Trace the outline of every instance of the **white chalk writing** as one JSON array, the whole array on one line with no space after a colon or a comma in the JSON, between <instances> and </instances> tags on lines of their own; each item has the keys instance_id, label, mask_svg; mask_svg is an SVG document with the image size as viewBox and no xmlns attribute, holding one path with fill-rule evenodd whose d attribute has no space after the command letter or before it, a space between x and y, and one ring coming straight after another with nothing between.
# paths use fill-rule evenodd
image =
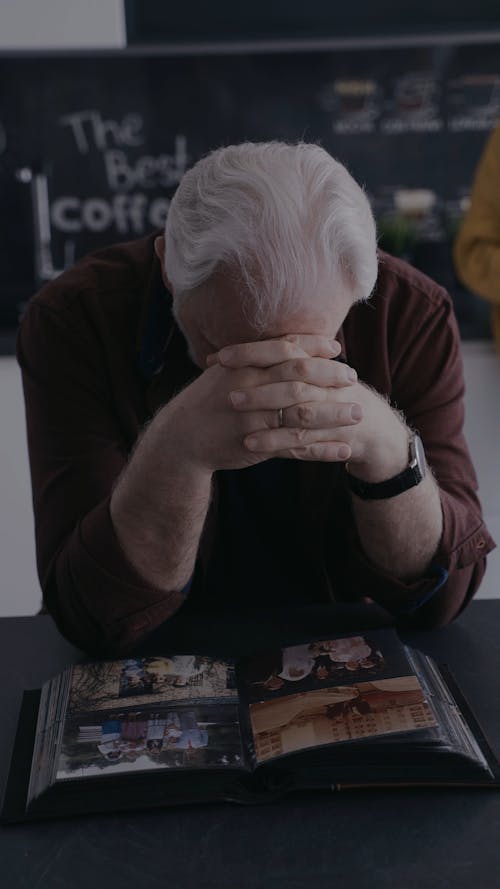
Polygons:
<instances>
[{"instance_id":1,"label":"white chalk writing","mask_svg":"<svg viewBox=\"0 0 500 889\"><path fill-rule=\"evenodd\" d=\"M113 191L128 190L135 187L144 188L171 187L179 183L187 168L188 158L186 150L186 140L184 136L176 136L174 154L163 153L157 156L145 155L138 158L135 162L131 162L124 151L119 149L110 150L104 153L104 159L107 181L109 186Z\"/></svg>"},{"instance_id":2,"label":"white chalk writing","mask_svg":"<svg viewBox=\"0 0 500 889\"><path fill-rule=\"evenodd\" d=\"M71 113L60 118L60 124L69 126L79 153L87 154L93 146L102 152L111 146L127 147L136 147L144 144L143 127L143 119L141 115L136 113L127 113L121 121L103 118L98 110L84 110Z\"/></svg>"},{"instance_id":3,"label":"white chalk writing","mask_svg":"<svg viewBox=\"0 0 500 889\"><path fill-rule=\"evenodd\" d=\"M380 126L380 131L387 135L398 135L404 133L433 133L440 132L443 128L443 121L437 118L433 119L425 119L421 120L417 119L391 118L383 121Z\"/></svg>"},{"instance_id":4,"label":"white chalk writing","mask_svg":"<svg viewBox=\"0 0 500 889\"><path fill-rule=\"evenodd\" d=\"M51 203L50 214L52 226L59 231L74 235L84 232L99 233L114 229L121 235L141 235L149 228L163 228L170 202L168 197L158 195L159 191L173 188L180 182L189 164L186 136L175 134L173 151L157 155L137 153L146 142L144 119L139 113L129 112L119 119L106 118L99 110L88 109L75 111L59 118L60 125L68 128L75 148L80 155L96 154L102 161L107 189L112 193L81 197L71 194L55 196Z\"/></svg>"},{"instance_id":5,"label":"white chalk writing","mask_svg":"<svg viewBox=\"0 0 500 889\"><path fill-rule=\"evenodd\" d=\"M164 228L170 200L166 198L158 197L151 200L141 192L131 194L115 194L111 199L100 197L91 197L84 199L72 196L57 197L51 204L51 222L56 229L67 234L77 234L85 230L96 234L114 228L121 234L143 234L148 227L157 228Z\"/></svg>"},{"instance_id":6,"label":"white chalk writing","mask_svg":"<svg viewBox=\"0 0 500 889\"><path fill-rule=\"evenodd\" d=\"M374 133L376 129L376 121L369 119L350 119L346 117L333 122L333 130L335 133L340 135L351 134Z\"/></svg>"},{"instance_id":7,"label":"white chalk writing","mask_svg":"<svg viewBox=\"0 0 500 889\"><path fill-rule=\"evenodd\" d=\"M447 126L450 132L480 131L490 131L495 125L496 117L491 116L467 116L459 116L449 119Z\"/></svg>"}]
</instances>

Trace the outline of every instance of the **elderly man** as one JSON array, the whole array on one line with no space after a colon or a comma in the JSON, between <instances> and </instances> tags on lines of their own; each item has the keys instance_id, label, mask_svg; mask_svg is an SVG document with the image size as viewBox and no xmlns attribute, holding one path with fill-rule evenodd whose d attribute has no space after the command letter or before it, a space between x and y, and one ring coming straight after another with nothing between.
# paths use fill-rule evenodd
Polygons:
<instances>
[{"instance_id":1,"label":"elderly man","mask_svg":"<svg viewBox=\"0 0 500 889\"><path fill-rule=\"evenodd\" d=\"M344 167L316 145L244 144L215 150L186 173L173 200L164 234L109 248L87 257L32 299L19 330L18 351L25 391L39 571L45 602L63 633L82 647L107 653L126 651L181 609L206 611L371 598L405 622L428 627L453 619L478 588L492 542L482 523L474 473L463 436L463 384L459 340L450 300L441 288L409 266L377 250L375 227L368 200Z\"/></svg>"}]
</instances>

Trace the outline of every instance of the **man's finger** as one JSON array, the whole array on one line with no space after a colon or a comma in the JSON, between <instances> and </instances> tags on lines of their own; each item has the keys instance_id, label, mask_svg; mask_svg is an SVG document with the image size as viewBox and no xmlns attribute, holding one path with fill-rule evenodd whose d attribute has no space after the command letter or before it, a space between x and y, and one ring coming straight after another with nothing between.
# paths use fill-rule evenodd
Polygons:
<instances>
[{"instance_id":1,"label":"man's finger","mask_svg":"<svg viewBox=\"0 0 500 889\"><path fill-rule=\"evenodd\" d=\"M341 346L339 342L336 338L317 334L287 334L279 339L283 341L288 342L301 348L311 357L332 357L325 353L332 347L334 352L333 358L341 354Z\"/></svg>"},{"instance_id":2,"label":"man's finger","mask_svg":"<svg viewBox=\"0 0 500 889\"><path fill-rule=\"evenodd\" d=\"M296 380L322 387L343 387L351 385L358 380L356 371L345 363L337 361L328 361L322 358L299 357L267 369L268 380L278 382Z\"/></svg>"},{"instance_id":3,"label":"man's finger","mask_svg":"<svg viewBox=\"0 0 500 889\"><path fill-rule=\"evenodd\" d=\"M298 358L317 357L330 359L339 356L341 349L340 344L332 338L322 336L304 335L288 335L283 338L231 345L223 348L217 353L217 361L224 366L235 368L252 366L257 367L268 367ZM212 356L208 356L207 361L208 366L215 361Z\"/></svg>"},{"instance_id":4,"label":"man's finger","mask_svg":"<svg viewBox=\"0 0 500 889\"><path fill-rule=\"evenodd\" d=\"M363 416L362 406L358 403L330 401L314 402L314 401L291 406L282 411L282 427L313 429L330 429L359 423Z\"/></svg>"},{"instance_id":5,"label":"man's finger","mask_svg":"<svg viewBox=\"0 0 500 889\"><path fill-rule=\"evenodd\" d=\"M336 384L332 382L315 385L300 379L294 378L284 381L265 383L247 388L241 388L230 391L228 397L232 406L239 411L263 411L285 409L295 406L303 405L302 416L309 417L309 409L314 403L323 402L328 402L332 405L342 403L335 401L337 394L343 392L349 394L349 388L340 389L339 387L347 387L349 383L339 378ZM287 426L299 426L304 425L301 420L301 412L297 410L290 416ZM344 366L340 365L341 371L344 375ZM298 423L292 418L298 417Z\"/></svg>"},{"instance_id":6,"label":"man's finger","mask_svg":"<svg viewBox=\"0 0 500 889\"><path fill-rule=\"evenodd\" d=\"M329 396L329 389L324 387L318 387L299 381L291 381L289 382L264 384L250 388L234 390L229 393L229 402L239 411L272 410L284 409L292 405L309 402L326 400Z\"/></svg>"},{"instance_id":7,"label":"man's finger","mask_svg":"<svg viewBox=\"0 0 500 889\"><path fill-rule=\"evenodd\" d=\"M304 461L325 462L340 462L345 463L351 457L351 449L347 444L336 442L324 442L292 449L281 453L277 453L273 456Z\"/></svg>"},{"instance_id":8,"label":"man's finger","mask_svg":"<svg viewBox=\"0 0 500 889\"><path fill-rule=\"evenodd\" d=\"M344 442L332 441L325 441L307 445L300 445L279 451L273 452L273 457L306 461L339 462L345 463L351 456L352 451L349 445Z\"/></svg>"},{"instance_id":9,"label":"man's finger","mask_svg":"<svg viewBox=\"0 0 500 889\"><path fill-rule=\"evenodd\" d=\"M332 444L349 447L343 439L349 435L348 430L340 427L334 430L330 428L326 429L289 429L282 427L270 429L262 429L251 433L245 437L243 442L246 448L251 451L276 456L286 451L290 452L320 444Z\"/></svg>"}]
</instances>

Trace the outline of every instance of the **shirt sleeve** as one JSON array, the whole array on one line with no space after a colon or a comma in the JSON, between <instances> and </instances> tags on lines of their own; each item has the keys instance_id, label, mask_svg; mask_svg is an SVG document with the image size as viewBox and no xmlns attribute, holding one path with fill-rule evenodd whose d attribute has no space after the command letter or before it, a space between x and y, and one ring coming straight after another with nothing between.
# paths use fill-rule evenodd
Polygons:
<instances>
[{"instance_id":1,"label":"shirt sleeve","mask_svg":"<svg viewBox=\"0 0 500 889\"><path fill-rule=\"evenodd\" d=\"M418 431L422 439L428 465L439 487L443 519L442 537L434 558L425 575L414 583L407 584L377 569L365 556L353 521L350 530L349 587L354 591L375 601L393 614L401 625L421 627L445 624L457 616L478 589L486 567L486 555L496 546L484 525L477 493L477 480L463 432L464 414L464 382L459 333L450 297L436 285L431 297L423 293L419 294L410 289L405 294L402 282L400 296L393 309L394 318L389 320L388 329L395 332L388 350L392 382L391 403L404 413L408 425Z\"/></svg>"},{"instance_id":2,"label":"shirt sleeve","mask_svg":"<svg viewBox=\"0 0 500 889\"><path fill-rule=\"evenodd\" d=\"M17 357L21 368L25 400L29 457L32 483L38 573L46 607L65 636L80 648L98 654L116 654L131 648L136 642L178 609L185 598L184 592L167 592L148 586L127 560L116 539L109 509L112 488L128 459L128 449L114 406L105 363L84 323L66 308L56 309L34 300L29 306L20 325L17 341Z\"/></svg>"}]
</instances>

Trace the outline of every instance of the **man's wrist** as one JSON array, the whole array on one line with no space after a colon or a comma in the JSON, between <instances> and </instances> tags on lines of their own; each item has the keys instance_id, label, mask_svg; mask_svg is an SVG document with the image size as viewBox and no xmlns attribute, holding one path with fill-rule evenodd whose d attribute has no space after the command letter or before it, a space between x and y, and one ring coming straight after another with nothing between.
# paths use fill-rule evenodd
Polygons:
<instances>
[{"instance_id":1,"label":"man's wrist","mask_svg":"<svg viewBox=\"0 0 500 889\"><path fill-rule=\"evenodd\" d=\"M387 432L373 440L366 448L362 459L351 458L346 465L347 471L362 481L373 483L383 482L392 478L403 472L408 465L408 450L411 433L409 429L403 422L395 411L391 411L394 422L388 424Z\"/></svg>"},{"instance_id":2,"label":"man's wrist","mask_svg":"<svg viewBox=\"0 0 500 889\"><path fill-rule=\"evenodd\" d=\"M176 411L173 402L169 402L157 413L150 428L154 427L154 433L159 454L161 454L161 462L168 461L168 470L180 475L187 481L189 486L198 484L202 486L210 485L214 470L210 467L205 465L196 452L196 448L190 446L200 437L188 429L183 436L183 426L179 421L179 415Z\"/></svg>"}]
</instances>

